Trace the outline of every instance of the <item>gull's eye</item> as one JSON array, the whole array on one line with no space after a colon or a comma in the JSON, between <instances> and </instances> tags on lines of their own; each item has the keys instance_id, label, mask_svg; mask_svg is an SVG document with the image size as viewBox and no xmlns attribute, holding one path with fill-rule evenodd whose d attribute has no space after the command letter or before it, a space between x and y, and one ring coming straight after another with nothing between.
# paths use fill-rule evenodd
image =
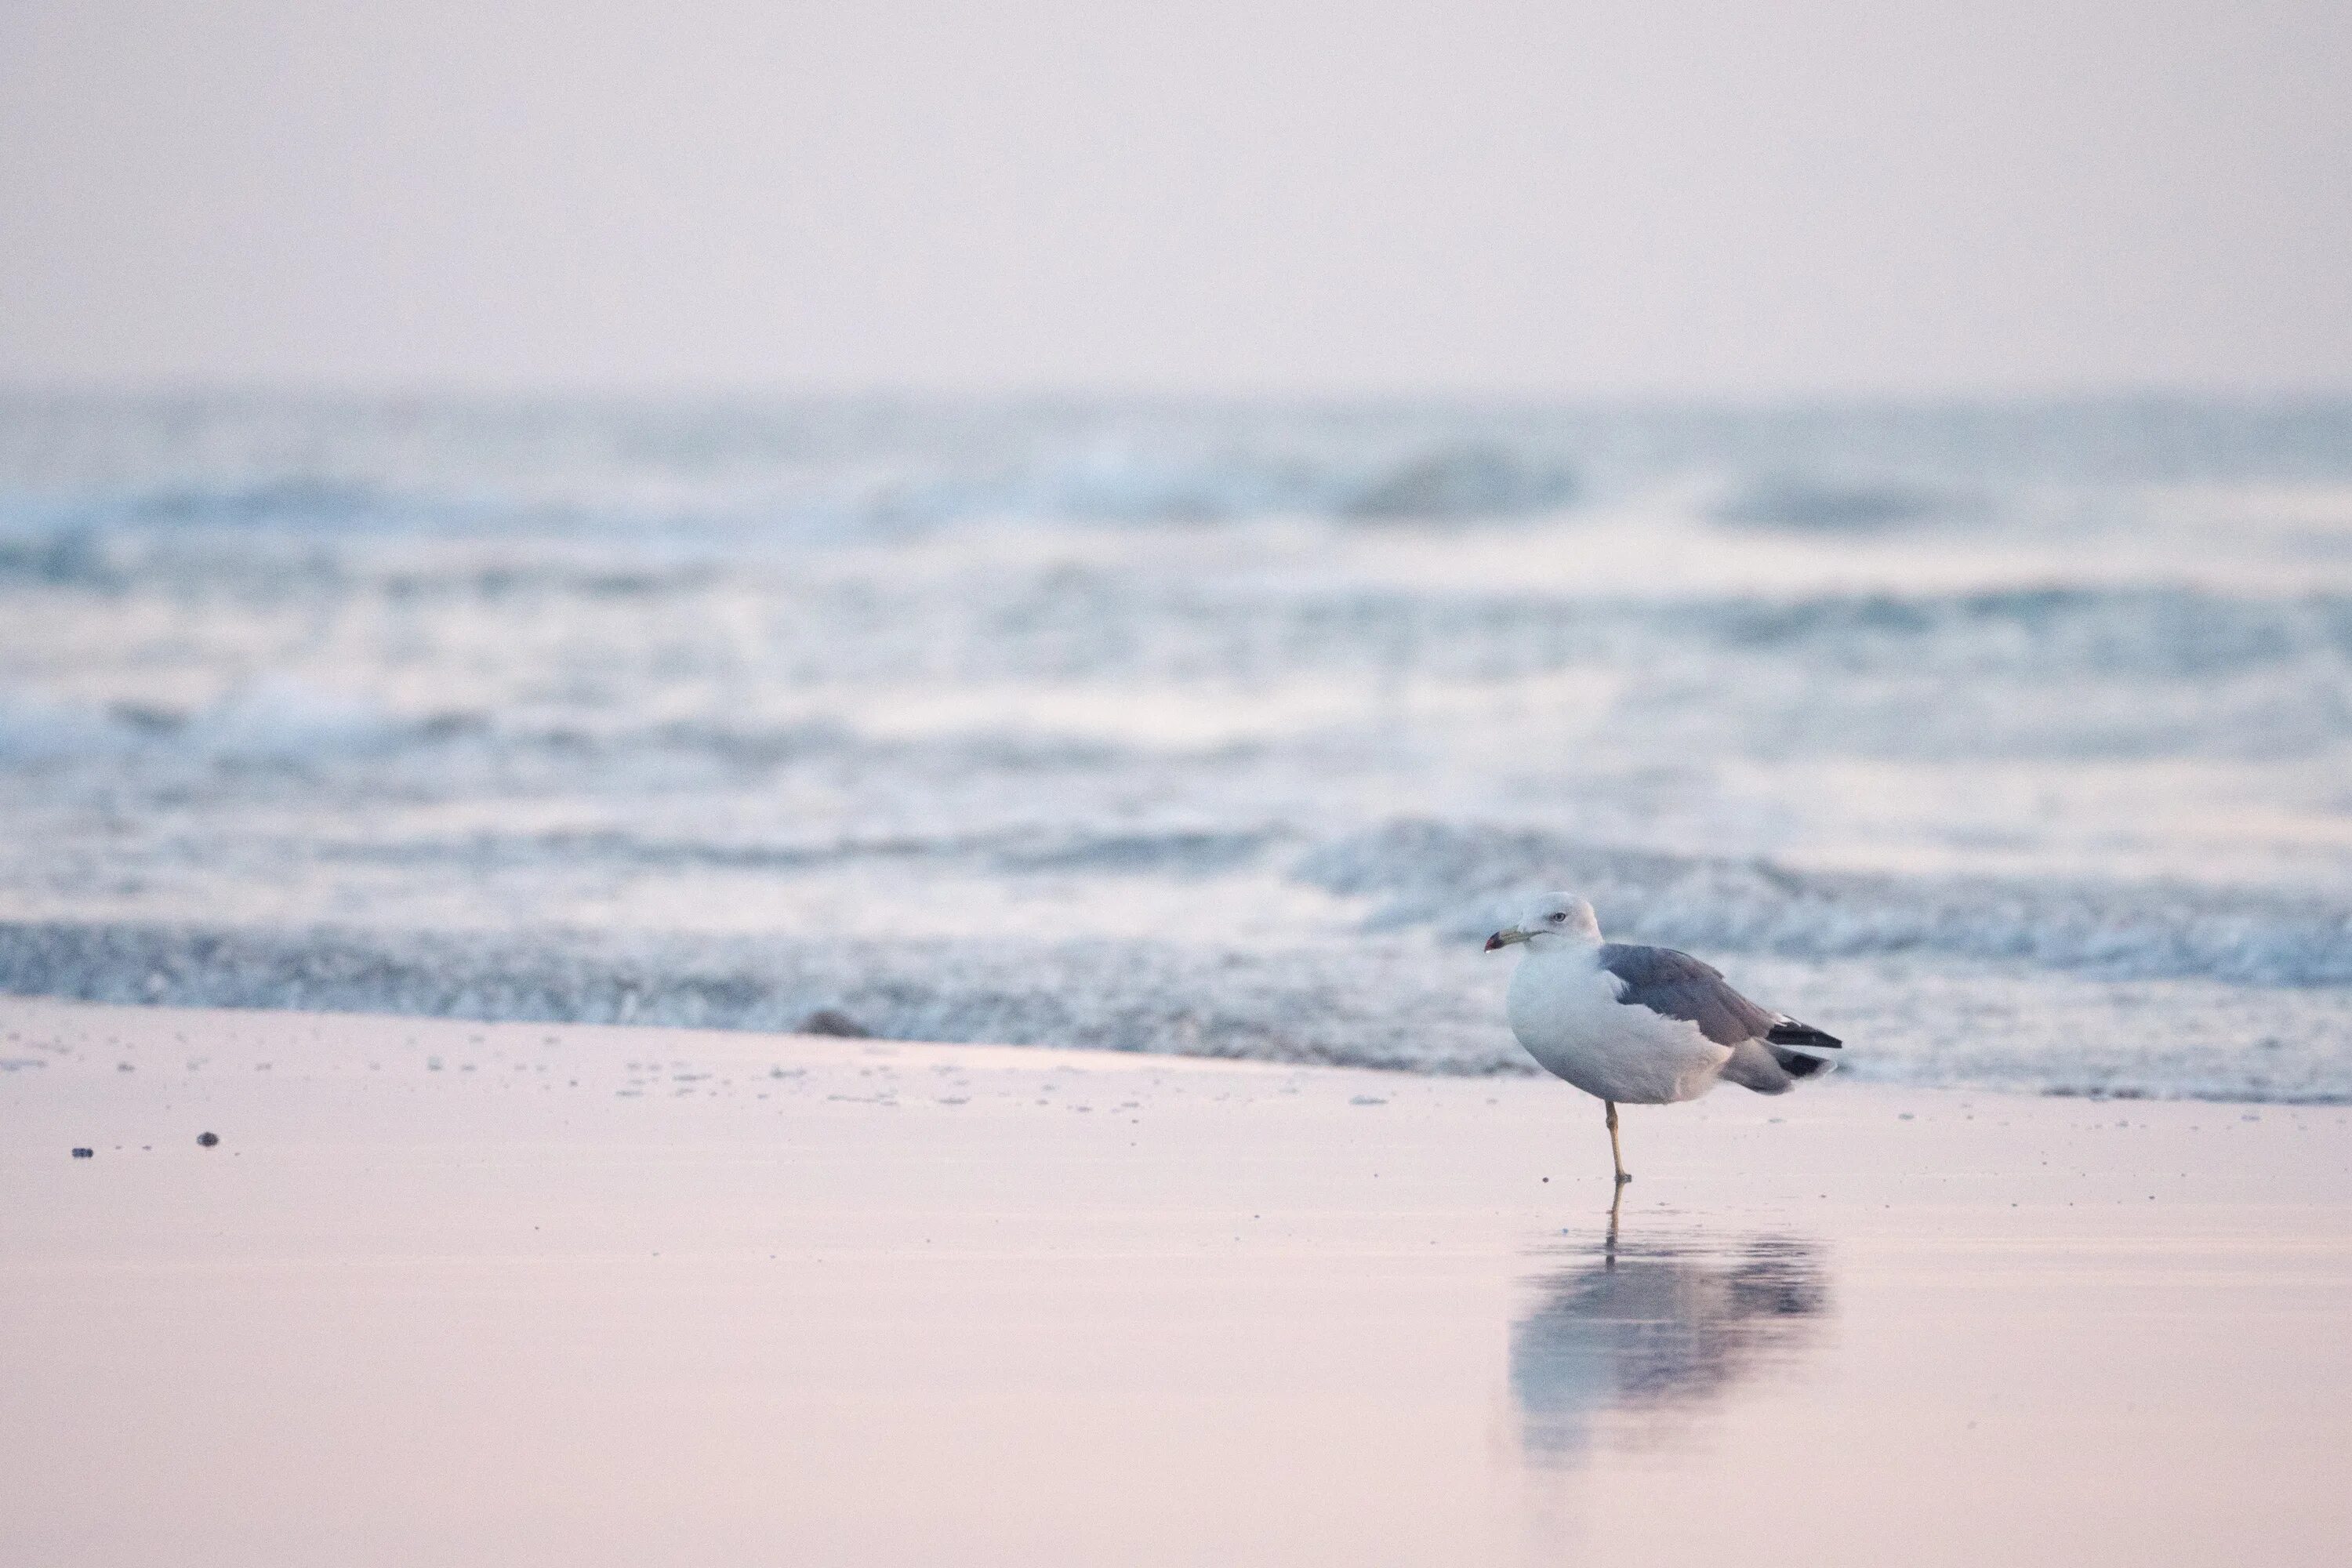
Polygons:
<instances>
[{"instance_id":1,"label":"gull's eye","mask_svg":"<svg viewBox=\"0 0 2352 1568\"><path fill-rule=\"evenodd\" d=\"M1552 912L1548 918L1554 923L1562 922L1567 919L1566 911Z\"/></svg>"}]
</instances>

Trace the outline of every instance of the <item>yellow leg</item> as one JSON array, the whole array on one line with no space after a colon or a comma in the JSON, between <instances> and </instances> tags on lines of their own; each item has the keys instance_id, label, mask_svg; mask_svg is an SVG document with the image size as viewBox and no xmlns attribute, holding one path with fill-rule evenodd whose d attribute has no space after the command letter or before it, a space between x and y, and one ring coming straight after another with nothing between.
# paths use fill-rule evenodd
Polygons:
<instances>
[{"instance_id":1,"label":"yellow leg","mask_svg":"<svg viewBox=\"0 0 2352 1568\"><path fill-rule=\"evenodd\" d=\"M1606 1110L1606 1125L1611 1138L1615 1180L1620 1186L1631 1181L1632 1177L1623 1165L1619 1136L1619 1120L1617 1108L1613 1100L1604 1100Z\"/></svg>"}]
</instances>

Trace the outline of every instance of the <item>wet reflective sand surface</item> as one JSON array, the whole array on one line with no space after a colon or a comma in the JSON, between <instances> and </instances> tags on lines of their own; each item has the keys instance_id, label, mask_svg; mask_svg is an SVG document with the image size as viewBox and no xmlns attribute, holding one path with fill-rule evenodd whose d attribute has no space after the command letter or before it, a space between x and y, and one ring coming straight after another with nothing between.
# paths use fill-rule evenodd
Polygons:
<instances>
[{"instance_id":1,"label":"wet reflective sand surface","mask_svg":"<svg viewBox=\"0 0 2352 1568\"><path fill-rule=\"evenodd\" d=\"M1831 1085L1776 1101L1732 1096L1626 1118L1632 1184L1613 1217L1599 1116L1561 1086L1093 1056L657 1032L5 1005L0 1086L1 1561L11 1563L2328 1563L2352 1527L2352 1111L1967 1096Z\"/></svg>"},{"instance_id":2,"label":"wet reflective sand surface","mask_svg":"<svg viewBox=\"0 0 2352 1568\"><path fill-rule=\"evenodd\" d=\"M1538 1304L1514 1324L1510 1344L1510 1382L1530 1463L1567 1469L1585 1460L1604 1418L1620 1417L1633 1430L1666 1435L1734 1394L1742 1383L1802 1361L1814 1347L1830 1305L1828 1265L1819 1246L1799 1237L1766 1233L1745 1237L1626 1239L1620 1235L1620 1212L1598 1242L1558 1249L1561 1262L1537 1277Z\"/></svg>"}]
</instances>

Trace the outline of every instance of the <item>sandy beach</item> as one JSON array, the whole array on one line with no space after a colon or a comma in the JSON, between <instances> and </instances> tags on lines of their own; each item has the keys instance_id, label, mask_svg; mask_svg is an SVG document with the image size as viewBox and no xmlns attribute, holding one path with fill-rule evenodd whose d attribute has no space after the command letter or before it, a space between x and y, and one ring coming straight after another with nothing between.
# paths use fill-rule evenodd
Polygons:
<instances>
[{"instance_id":1,"label":"sandy beach","mask_svg":"<svg viewBox=\"0 0 2352 1568\"><path fill-rule=\"evenodd\" d=\"M0 2L0 1568L2338 1568L2352 1562L2352 4L2074 6L839 6Z\"/></svg>"},{"instance_id":2,"label":"sandy beach","mask_svg":"<svg viewBox=\"0 0 2352 1568\"><path fill-rule=\"evenodd\" d=\"M1594 1107L1559 1084L1101 1054L702 1032L9 1002L0 1005L0 1562L42 1564L975 1563L2322 1563L2352 1525L2352 1109L2114 1101L1826 1085L1771 1101L1727 1089L1696 1106L1628 1113L1629 1188L1612 1243L1606 1151Z\"/></svg>"}]
</instances>

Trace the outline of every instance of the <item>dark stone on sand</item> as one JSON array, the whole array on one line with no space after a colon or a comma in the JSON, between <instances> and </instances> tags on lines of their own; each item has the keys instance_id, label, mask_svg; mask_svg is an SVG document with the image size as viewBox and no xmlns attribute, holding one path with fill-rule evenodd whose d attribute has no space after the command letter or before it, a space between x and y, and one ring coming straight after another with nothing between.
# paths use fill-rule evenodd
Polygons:
<instances>
[{"instance_id":1,"label":"dark stone on sand","mask_svg":"<svg viewBox=\"0 0 2352 1568\"><path fill-rule=\"evenodd\" d=\"M94 1157L94 1150L89 1147L74 1147L71 1152L72 1157L78 1159L87 1159Z\"/></svg>"},{"instance_id":2,"label":"dark stone on sand","mask_svg":"<svg viewBox=\"0 0 2352 1568\"><path fill-rule=\"evenodd\" d=\"M220 1140L215 1133L207 1131L199 1134L197 1141L199 1146L208 1148L216 1146Z\"/></svg>"},{"instance_id":3,"label":"dark stone on sand","mask_svg":"<svg viewBox=\"0 0 2352 1568\"><path fill-rule=\"evenodd\" d=\"M870 1032L845 1013L834 1008L823 1008L813 1013L801 1022L798 1033L852 1038L871 1038Z\"/></svg>"}]
</instances>

